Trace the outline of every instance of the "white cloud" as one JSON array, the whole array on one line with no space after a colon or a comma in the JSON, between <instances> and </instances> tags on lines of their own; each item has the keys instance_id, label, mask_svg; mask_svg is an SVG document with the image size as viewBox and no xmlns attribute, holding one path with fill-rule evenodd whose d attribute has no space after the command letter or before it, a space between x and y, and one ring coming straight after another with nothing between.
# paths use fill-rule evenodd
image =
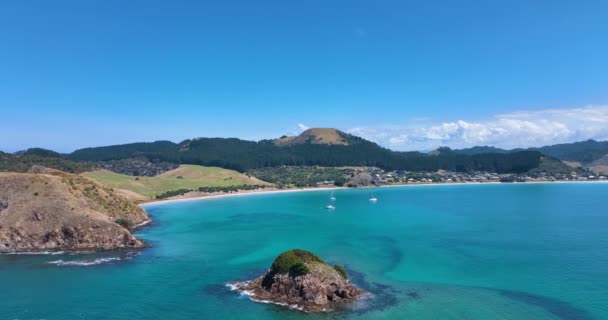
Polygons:
<instances>
[{"instance_id":1,"label":"white cloud","mask_svg":"<svg viewBox=\"0 0 608 320\"><path fill-rule=\"evenodd\" d=\"M303 131L308 130L309 128L309 127L301 123L300 123L297 125L300 130Z\"/></svg>"},{"instance_id":2,"label":"white cloud","mask_svg":"<svg viewBox=\"0 0 608 320\"><path fill-rule=\"evenodd\" d=\"M488 120L475 122L463 120L423 126L418 125L408 126L409 125L351 128L348 132L376 142L386 147L396 150L427 150L434 149L440 146L448 146L454 148L464 148L479 145L487 145L505 148L531 147L593 139L600 140L608 140L608 106L589 106L580 108L560 109L550 109L531 111L519 111L497 115Z\"/></svg>"}]
</instances>

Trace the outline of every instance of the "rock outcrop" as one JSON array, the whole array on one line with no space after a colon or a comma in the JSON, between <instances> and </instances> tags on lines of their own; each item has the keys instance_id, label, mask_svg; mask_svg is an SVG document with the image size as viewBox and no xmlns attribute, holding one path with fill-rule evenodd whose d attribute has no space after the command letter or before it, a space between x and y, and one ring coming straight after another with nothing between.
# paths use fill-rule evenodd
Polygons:
<instances>
[{"instance_id":1,"label":"rock outcrop","mask_svg":"<svg viewBox=\"0 0 608 320\"><path fill-rule=\"evenodd\" d=\"M276 258L272 266L267 273L252 281L239 282L228 284L234 289L250 296L252 300L260 302L268 302L308 312L328 312L352 302L362 295L363 291L355 287L351 284L343 267L339 266L330 267L322 259L310 252L303 250L295 249L283 253Z\"/></svg>"},{"instance_id":2,"label":"rock outcrop","mask_svg":"<svg viewBox=\"0 0 608 320\"><path fill-rule=\"evenodd\" d=\"M42 167L33 167L29 173L0 173L0 252L71 250L100 250L143 247L143 243L132 235L129 229L150 220L144 210L118 194L113 190L82 176Z\"/></svg>"}]
</instances>

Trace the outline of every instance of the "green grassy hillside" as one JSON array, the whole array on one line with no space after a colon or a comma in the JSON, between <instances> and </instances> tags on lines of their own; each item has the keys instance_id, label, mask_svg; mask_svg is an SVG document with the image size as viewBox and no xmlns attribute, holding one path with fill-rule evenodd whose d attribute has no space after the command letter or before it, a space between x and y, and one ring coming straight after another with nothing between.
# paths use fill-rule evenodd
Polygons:
<instances>
[{"instance_id":1,"label":"green grassy hillside","mask_svg":"<svg viewBox=\"0 0 608 320\"><path fill-rule=\"evenodd\" d=\"M145 196L151 200L157 195L170 191L184 189L197 189L201 187L222 187L242 185L269 185L269 183L245 175L232 170L229 170L216 167L206 167L194 165L182 165L178 168L153 177L136 177L120 174L105 170L99 170L82 174L112 188L127 190Z\"/></svg>"}]
</instances>

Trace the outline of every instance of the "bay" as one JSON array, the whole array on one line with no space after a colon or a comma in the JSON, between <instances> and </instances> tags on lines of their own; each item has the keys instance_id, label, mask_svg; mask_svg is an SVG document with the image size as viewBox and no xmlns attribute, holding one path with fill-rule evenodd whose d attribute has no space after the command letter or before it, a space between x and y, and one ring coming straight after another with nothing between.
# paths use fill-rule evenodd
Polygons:
<instances>
[{"instance_id":1,"label":"bay","mask_svg":"<svg viewBox=\"0 0 608 320\"><path fill-rule=\"evenodd\" d=\"M104 253L0 256L0 319L375 319L608 319L608 220L607 209L608 184L517 184L399 187L335 191L335 211L323 209L329 202L329 191L252 195L146 206L154 222L136 233L151 246L141 251L117 251ZM354 283L373 295L344 310L328 314L308 315L278 306L256 303L229 290L225 285L228 281L251 279L264 272L277 254L294 247L314 251L328 262L345 265ZM375 204L368 201L372 191L379 200Z\"/></svg>"}]
</instances>

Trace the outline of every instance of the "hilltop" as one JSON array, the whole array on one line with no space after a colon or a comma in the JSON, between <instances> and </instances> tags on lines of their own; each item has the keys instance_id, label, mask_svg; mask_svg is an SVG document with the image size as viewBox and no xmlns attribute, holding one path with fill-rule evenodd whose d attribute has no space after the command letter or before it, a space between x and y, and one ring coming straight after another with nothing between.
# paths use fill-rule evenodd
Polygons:
<instances>
[{"instance_id":1,"label":"hilltop","mask_svg":"<svg viewBox=\"0 0 608 320\"><path fill-rule=\"evenodd\" d=\"M29 173L0 173L0 217L0 252L51 250L86 250L128 248L140 248L144 244L132 235L129 228L150 220L145 211L111 189L84 177L41 167L33 167Z\"/></svg>"},{"instance_id":2,"label":"hilltop","mask_svg":"<svg viewBox=\"0 0 608 320\"><path fill-rule=\"evenodd\" d=\"M352 136L333 128L311 128L306 130L297 136L284 136L278 139L273 140L273 144L280 146L302 144L310 143L313 144L340 145L349 145L349 141Z\"/></svg>"}]
</instances>

